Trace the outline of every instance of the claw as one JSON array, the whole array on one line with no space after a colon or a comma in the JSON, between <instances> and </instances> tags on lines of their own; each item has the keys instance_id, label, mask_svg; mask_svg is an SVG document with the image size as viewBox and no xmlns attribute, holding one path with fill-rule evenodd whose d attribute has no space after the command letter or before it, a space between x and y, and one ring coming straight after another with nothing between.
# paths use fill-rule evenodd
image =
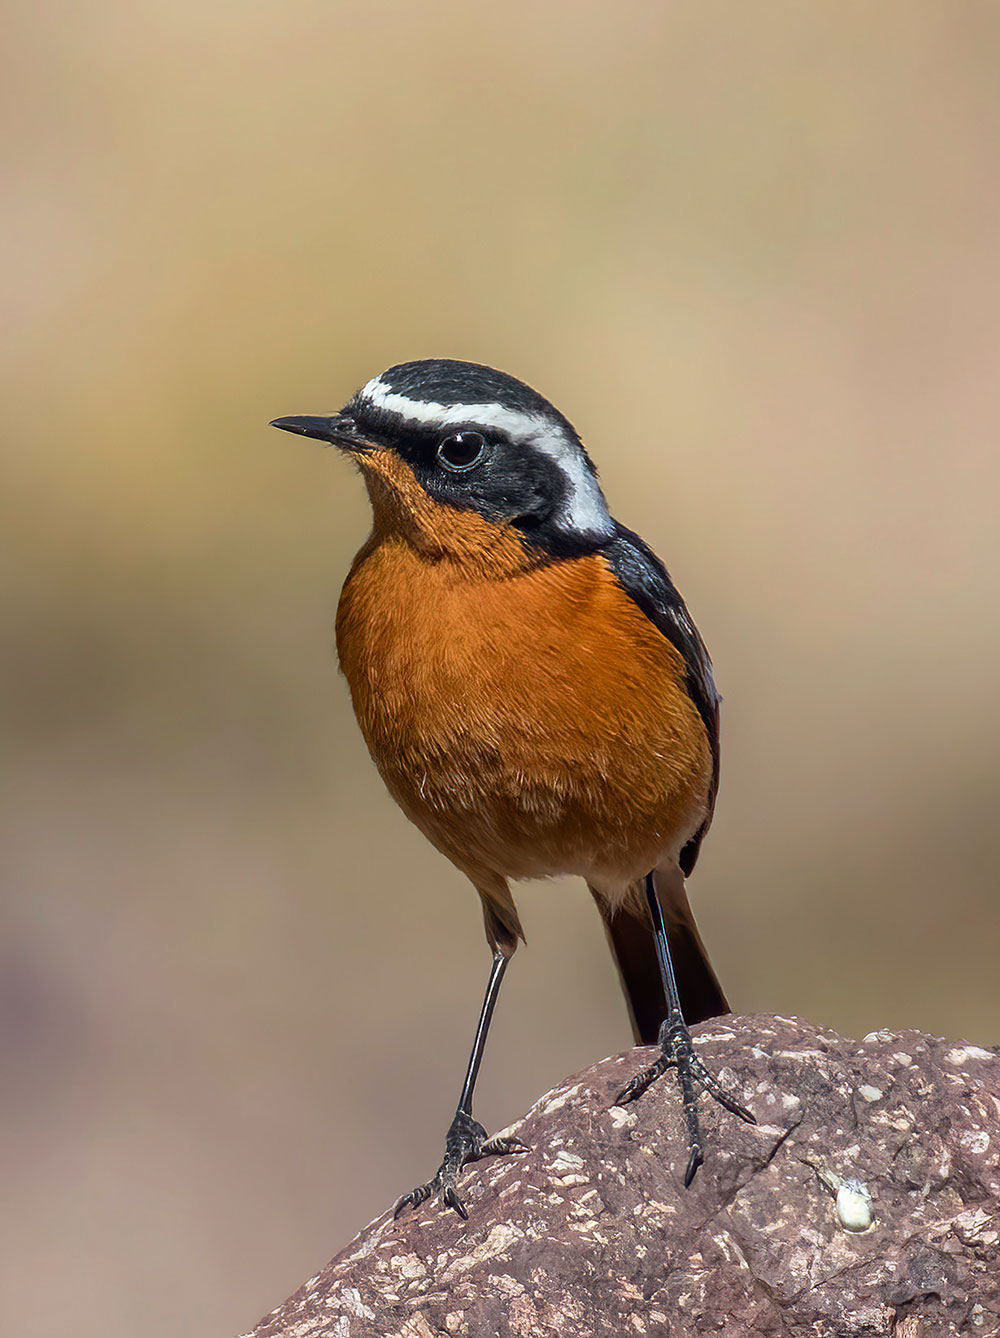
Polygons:
<instances>
[{"instance_id":1,"label":"claw","mask_svg":"<svg viewBox=\"0 0 1000 1338\"><path fill-rule=\"evenodd\" d=\"M468 1212L462 1200L453 1187L449 1186L444 1189L442 1199L445 1206L453 1208L463 1220L468 1220Z\"/></svg>"},{"instance_id":2,"label":"claw","mask_svg":"<svg viewBox=\"0 0 1000 1338\"><path fill-rule=\"evenodd\" d=\"M703 1151L699 1146L692 1149L685 1174L684 1181L685 1188L689 1188L694 1178L697 1171L704 1161Z\"/></svg>"}]
</instances>

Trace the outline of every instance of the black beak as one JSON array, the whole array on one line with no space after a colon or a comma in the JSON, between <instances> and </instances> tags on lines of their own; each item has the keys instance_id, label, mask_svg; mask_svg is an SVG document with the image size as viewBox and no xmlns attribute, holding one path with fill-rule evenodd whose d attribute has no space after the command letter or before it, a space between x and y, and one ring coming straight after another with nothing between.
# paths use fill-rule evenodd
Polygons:
<instances>
[{"instance_id":1,"label":"black beak","mask_svg":"<svg viewBox=\"0 0 1000 1338\"><path fill-rule=\"evenodd\" d=\"M284 417L273 420L270 425L292 433L317 439L351 451L363 451L368 449L369 444L359 431L353 419L348 414L340 413L327 417L307 416Z\"/></svg>"}]
</instances>

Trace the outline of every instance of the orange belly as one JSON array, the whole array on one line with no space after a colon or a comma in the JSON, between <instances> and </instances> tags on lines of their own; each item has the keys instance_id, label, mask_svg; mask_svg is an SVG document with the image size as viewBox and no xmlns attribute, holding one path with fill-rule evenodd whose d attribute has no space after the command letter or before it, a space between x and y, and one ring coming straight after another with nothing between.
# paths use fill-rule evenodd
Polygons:
<instances>
[{"instance_id":1,"label":"orange belly","mask_svg":"<svg viewBox=\"0 0 1000 1338\"><path fill-rule=\"evenodd\" d=\"M599 555L511 571L497 579L448 561L429 561L402 538L388 537L363 549L343 589L337 620L337 648L367 745L393 797L436 847L474 880L484 872L518 879L574 872L607 889L623 887L679 851L706 815L711 771L710 751L703 724L684 688L683 659L620 588Z\"/></svg>"}]
</instances>

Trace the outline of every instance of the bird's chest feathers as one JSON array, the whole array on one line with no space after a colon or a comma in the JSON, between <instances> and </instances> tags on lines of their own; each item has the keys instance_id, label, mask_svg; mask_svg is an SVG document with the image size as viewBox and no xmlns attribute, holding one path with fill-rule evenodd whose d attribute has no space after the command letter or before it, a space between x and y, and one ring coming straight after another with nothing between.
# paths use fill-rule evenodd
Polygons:
<instances>
[{"instance_id":1,"label":"bird's chest feathers","mask_svg":"<svg viewBox=\"0 0 1000 1338\"><path fill-rule=\"evenodd\" d=\"M419 748L438 756L458 741L487 748L497 741L497 730L510 716L515 696L523 692L538 650L530 647L545 583L531 570L486 575L449 561L429 561L406 543L386 542L362 553L344 587L337 619L338 652L363 730L373 747Z\"/></svg>"},{"instance_id":2,"label":"bird's chest feathers","mask_svg":"<svg viewBox=\"0 0 1000 1338\"><path fill-rule=\"evenodd\" d=\"M436 787L453 803L464 786L480 784L520 794L531 780L553 793L571 785L602 785L613 774L641 789L650 777L631 779L633 768L654 772L690 764L698 774L707 749L699 717L681 687L684 668L679 656L617 585L598 555L488 574L446 561L429 562L406 543L382 542L363 549L344 587L337 621L338 649L358 718L374 758L397 796L404 783L421 788L425 800Z\"/></svg>"},{"instance_id":3,"label":"bird's chest feathers","mask_svg":"<svg viewBox=\"0 0 1000 1338\"><path fill-rule=\"evenodd\" d=\"M554 872L581 872L626 884L697 828L705 814L711 763L705 731L684 689L681 657L620 589L599 555L485 574L482 567L426 559L404 542L372 540L360 554L344 587L337 619L338 651L365 739L388 788L407 814L456 865L526 878Z\"/></svg>"}]
</instances>

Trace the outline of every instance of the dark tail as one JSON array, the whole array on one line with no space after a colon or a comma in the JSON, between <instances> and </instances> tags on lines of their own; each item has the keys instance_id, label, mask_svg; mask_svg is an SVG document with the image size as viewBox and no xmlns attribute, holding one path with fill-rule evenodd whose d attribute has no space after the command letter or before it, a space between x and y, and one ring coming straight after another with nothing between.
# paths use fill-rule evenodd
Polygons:
<instances>
[{"instance_id":1,"label":"dark tail","mask_svg":"<svg viewBox=\"0 0 1000 1338\"><path fill-rule=\"evenodd\" d=\"M602 915L609 944L617 966L637 1044L655 1044L666 1013L665 998L658 965L653 934L643 889L640 883L626 905L614 911L594 888L590 889ZM685 1019L690 1024L730 1012L729 1004L708 958L689 905L680 869L656 872L655 881L667 928L668 940Z\"/></svg>"}]
</instances>

